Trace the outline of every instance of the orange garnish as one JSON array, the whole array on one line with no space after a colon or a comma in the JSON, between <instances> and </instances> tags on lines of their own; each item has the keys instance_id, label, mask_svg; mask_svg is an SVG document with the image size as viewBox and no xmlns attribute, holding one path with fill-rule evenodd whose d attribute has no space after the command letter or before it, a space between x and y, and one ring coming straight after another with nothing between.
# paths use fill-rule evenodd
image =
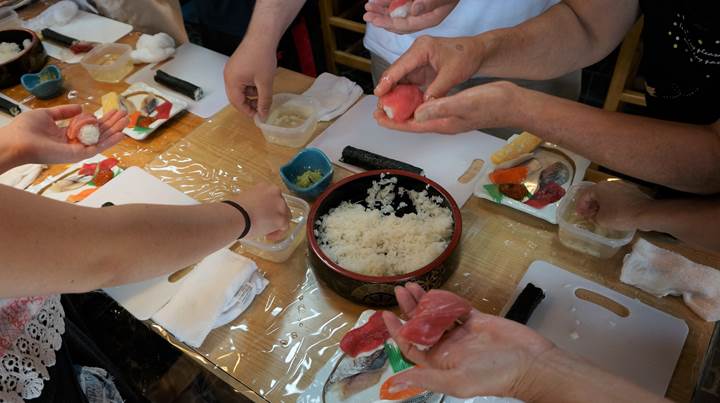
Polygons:
<instances>
[{"instance_id":1,"label":"orange garnish","mask_svg":"<svg viewBox=\"0 0 720 403\"><path fill-rule=\"evenodd\" d=\"M500 185L501 184L522 184L527 177L529 170L528 166L521 166L505 169L495 170L489 174L489 178L492 183Z\"/></svg>"},{"instance_id":2,"label":"orange garnish","mask_svg":"<svg viewBox=\"0 0 720 403\"><path fill-rule=\"evenodd\" d=\"M383 400L403 400L411 398L419 395L425 392L425 389L419 387L409 386L405 388L397 390L390 390L394 388L399 388L395 384L395 379L397 375L394 375L386 380L382 385L380 391L380 398Z\"/></svg>"},{"instance_id":3,"label":"orange garnish","mask_svg":"<svg viewBox=\"0 0 720 403\"><path fill-rule=\"evenodd\" d=\"M94 188L86 189L77 194L71 195L65 200L71 203L77 203L83 200L89 196L93 193L99 188L95 187Z\"/></svg>"}]
</instances>

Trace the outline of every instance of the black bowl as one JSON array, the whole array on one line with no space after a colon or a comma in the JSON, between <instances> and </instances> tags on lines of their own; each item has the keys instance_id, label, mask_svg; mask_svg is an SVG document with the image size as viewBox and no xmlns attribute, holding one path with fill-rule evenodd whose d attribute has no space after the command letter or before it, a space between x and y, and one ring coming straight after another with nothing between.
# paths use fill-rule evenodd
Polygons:
<instances>
[{"instance_id":1,"label":"black bowl","mask_svg":"<svg viewBox=\"0 0 720 403\"><path fill-rule=\"evenodd\" d=\"M35 73L41 70L47 61L47 54L41 42L38 37L33 31L22 29L13 29L9 30L0 31L0 42L17 43L22 51L14 58L0 65L0 88L7 88L19 84L21 75L28 73ZM29 49L23 49L23 41L28 39L32 41Z\"/></svg>"},{"instance_id":2,"label":"black bowl","mask_svg":"<svg viewBox=\"0 0 720 403\"><path fill-rule=\"evenodd\" d=\"M409 282L415 282L421 285L424 289L439 288L457 268L459 261L459 247L462 230L462 219L460 211L452 196L438 184L424 177L406 171L392 170L370 171L348 177L333 185L324 192L313 205L308 218L307 233L310 263L316 275L341 296L364 305L379 307L395 305L394 287ZM445 251L431 263L415 271L403 275L389 276L367 276L344 269L327 256L320 247L315 234L318 219L345 201L354 202L363 202L367 196L367 190L372 186L372 182L380 179L381 174L399 179L395 188L403 187L406 189L420 191L427 189L429 196L440 196L443 200L441 205L451 210L454 222L453 234ZM400 198L396 197L395 204L399 203Z\"/></svg>"}]
</instances>

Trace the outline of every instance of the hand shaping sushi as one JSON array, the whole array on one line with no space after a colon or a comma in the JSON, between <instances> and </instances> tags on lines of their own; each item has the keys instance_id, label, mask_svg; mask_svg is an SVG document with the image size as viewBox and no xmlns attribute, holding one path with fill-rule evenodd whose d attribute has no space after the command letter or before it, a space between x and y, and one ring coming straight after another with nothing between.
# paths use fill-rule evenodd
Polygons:
<instances>
[{"instance_id":1,"label":"hand shaping sushi","mask_svg":"<svg viewBox=\"0 0 720 403\"><path fill-rule=\"evenodd\" d=\"M74 117L70 122L66 134L67 138L71 143L75 142L79 142L87 146L94 145L99 142L100 134L100 128L97 119L92 115L84 113Z\"/></svg>"},{"instance_id":2,"label":"hand shaping sushi","mask_svg":"<svg viewBox=\"0 0 720 403\"><path fill-rule=\"evenodd\" d=\"M411 8L412 4L412 0L394 0L389 3L388 10L390 14L390 17L395 18L405 18L409 15Z\"/></svg>"},{"instance_id":3,"label":"hand shaping sushi","mask_svg":"<svg viewBox=\"0 0 720 403\"><path fill-rule=\"evenodd\" d=\"M454 326L456 321L468 315L473 307L464 299L450 292L441 290L431 290L422 297L412 314L412 318L404 324L400 331L400 336L420 349L428 349L438 342L446 331Z\"/></svg>"},{"instance_id":4,"label":"hand shaping sushi","mask_svg":"<svg viewBox=\"0 0 720 403\"><path fill-rule=\"evenodd\" d=\"M413 116L415 111L423 102L423 92L417 86L404 84L400 84L379 99L379 106L392 121L399 122L405 122Z\"/></svg>"}]
</instances>

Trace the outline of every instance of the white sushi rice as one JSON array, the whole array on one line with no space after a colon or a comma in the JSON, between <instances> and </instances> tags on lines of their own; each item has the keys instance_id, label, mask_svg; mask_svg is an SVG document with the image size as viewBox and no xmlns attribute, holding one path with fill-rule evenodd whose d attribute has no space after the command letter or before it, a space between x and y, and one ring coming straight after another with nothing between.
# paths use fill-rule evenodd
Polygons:
<instances>
[{"instance_id":1,"label":"white sushi rice","mask_svg":"<svg viewBox=\"0 0 720 403\"><path fill-rule=\"evenodd\" d=\"M99 142L100 133L99 129L97 125L90 124L84 126L80 128L78 135L78 140L83 144L87 146L94 145Z\"/></svg>"},{"instance_id":2,"label":"white sushi rice","mask_svg":"<svg viewBox=\"0 0 720 403\"><path fill-rule=\"evenodd\" d=\"M409 2L395 9L390 13L390 17L393 18L404 18L408 17L409 14L411 9L412 4L413 3Z\"/></svg>"},{"instance_id":3,"label":"white sushi rice","mask_svg":"<svg viewBox=\"0 0 720 403\"><path fill-rule=\"evenodd\" d=\"M25 49L29 48L33 44L29 39L23 40L23 49L16 43L12 42L4 42L0 43L0 64L4 63L15 58Z\"/></svg>"},{"instance_id":4,"label":"white sushi rice","mask_svg":"<svg viewBox=\"0 0 720 403\"><path fill-rule=\"evenodd\" d=\"M443 199L439 197L430 197L426 190L419 192L412 190L398 189L399 194L407 193L417 213L408 213L399 218L394 214L395 210L391 204L395 197L396 177L373 182L373 186L368 191L367 203L369 207L358 204L343 202L318 220L315 234L323 252L341 267L360 274L372 276L383 276L404 274L420 269L434 260L447 248L453 229L453 217L450 209L440 205Z\"/></svg>"}]
</instances>

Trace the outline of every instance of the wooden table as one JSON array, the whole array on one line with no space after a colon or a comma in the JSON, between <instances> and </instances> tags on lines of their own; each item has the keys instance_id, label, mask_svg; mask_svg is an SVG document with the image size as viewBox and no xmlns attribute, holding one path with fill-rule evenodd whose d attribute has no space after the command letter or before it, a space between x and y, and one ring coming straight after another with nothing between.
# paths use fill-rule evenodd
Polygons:
<instances>
[{"instance_id":1,"label":"wooden table","mask_svg":"<svg viewBox=\"0 0 720 403\"><path fill-rule=\"evenodd\" d=\"M257 401L295 401L298 393L311 382L312 376L333 353L342 334L352 325L363 308L336 295L316 280L306 260L306 248L303 243L288 262L277 264L257 259L258 264L271 282L268 288L239 319L212 332L201 348L193 349L180 343L158 326L150 324L158 333L243 394ZM608 260L600 260L568 250L557 242L555 226L511 209L473 197L462 209L464 229L460 267L444 287L469 299L483 312L498 313L505 304L529 265L533 260L545 260L683 319L688 323L690 331L667 396L677 401L690 401L714 327L698 318L677 298L658 299L618 281L623 252ZM268 181L283 186L277 172L298 150L267 144L250 119L229 107L206 121L188 113L178 116L145 141L126 139L105 153L119 159L122 167L140 166L201 201L217 200L229 192L241 191L259 181ZM66 78L66 88L78 91L78 97L69 101L65 95L49 101L31 100L25 104L34 108L81 102L90 112L98 109L101 95L109 91L123 91L128 84L106 84L93 81L81 66L56 62ZM720 268L720 256L701 252L657 234L642 234L659 246L676 251L700 263ZM280 68L275 83L275 91L300 93L312 83L311 78ZM27 99L29 94L19 85L4 92L18 101ZM20 13L24 17L36 14L44 5L36 4ZM139 34L132 33L119 42L134 44ZM588 180L603 179L600 173L589 171ZM64 166L52 166L45 174L53 174L62 170ZM348 175L347 171L337 168L335 180Z\"/></svg>"}]
</instances>

